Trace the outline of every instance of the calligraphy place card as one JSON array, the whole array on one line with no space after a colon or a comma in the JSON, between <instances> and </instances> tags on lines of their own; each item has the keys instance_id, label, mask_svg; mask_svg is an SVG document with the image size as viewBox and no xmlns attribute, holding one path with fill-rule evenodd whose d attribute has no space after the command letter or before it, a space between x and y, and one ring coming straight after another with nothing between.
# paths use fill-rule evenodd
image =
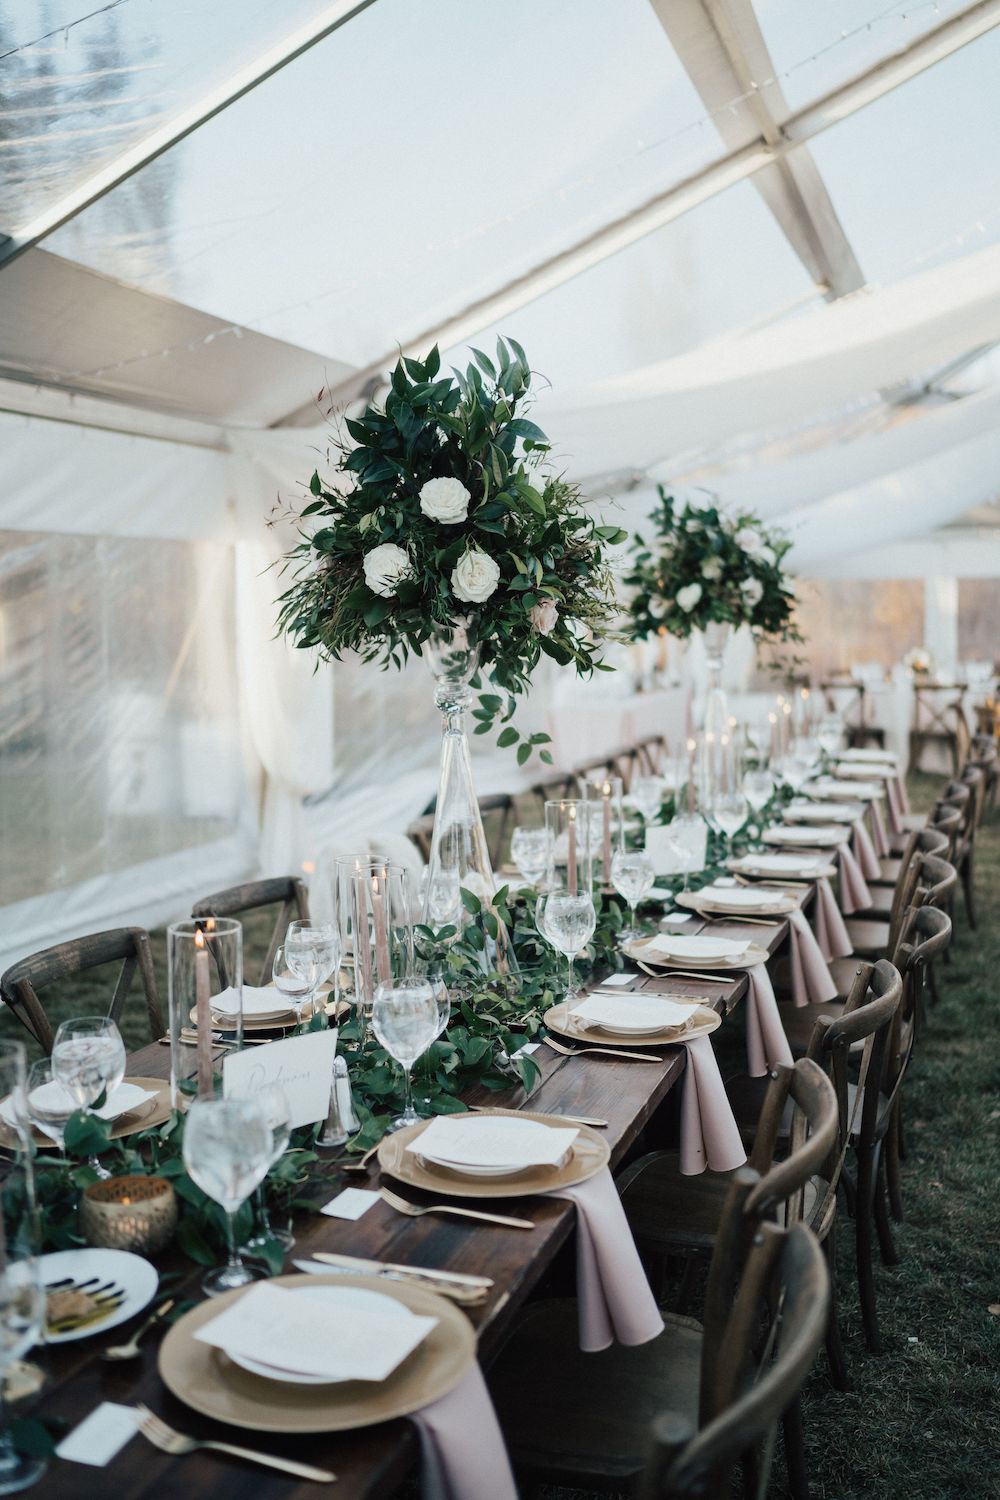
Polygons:
<instances>
[{"instance_id":1,"label":"calligraphy place card","mask_svg":"<svg viewBox=\"0 0 1000 1500\"><path fill-rule=\"evenodd\" d=\"M332 1028L281 1040L231 1053L225 1057L223 1064L223 1090L226 1097L251 1096L266 1085L276 1085L283 1089L289 1103L293 1128L325 1119L329 1111L337 1034Z\"/></svg>"}]
</instances>

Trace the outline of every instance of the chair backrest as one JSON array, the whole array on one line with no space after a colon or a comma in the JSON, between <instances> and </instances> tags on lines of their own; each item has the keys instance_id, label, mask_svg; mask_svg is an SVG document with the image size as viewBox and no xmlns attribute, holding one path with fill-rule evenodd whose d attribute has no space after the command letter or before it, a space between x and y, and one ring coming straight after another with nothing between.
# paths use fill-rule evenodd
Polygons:
<instances>
[{"instance_id":1,"label":"chair backrest","mask_svg":"<svg viewBox=\"0 0 1000 1500\"><path fill-rule=\"evenodd\" d=\"M783 1213L786 1224L801 1218L805 1190L812 1177L822 1169L836 1143L838 1123L836 1096L828 1077L813 1060L802 1058L792 1066L780 1065L773 1067L759 1118L748 1165L761 1175L745 1205L747 1215L761 1219L771 1218ZM787 1127L789 1149L781 1161L774 1161L776 1148ZM790 1102L793 1115L789 1126L787 1112Z\"/></svg>"},{"instance_id":2,"label":"chair backrest","mask_svg":"<svg viewBox=\"0 0 1000 1500\"><path fill-rule=\"evenodd\" d=\"M925 852L939 853L951 860L962 825L963 819L962 810L957 806L939 802L935 807L927 827L945 835L947 843L943 850L926 850Z\"/></svg>"},{"instance_id":3,"label":"chair backrest","mask_svg":"<svg viewBox=\"0 0 1000 1500\"><path fill-rule=\"evenodd\" d=\"M108 964L120 962L121 966L107 1013L118 1024L137 968L142 981L151 1037L154 1041L165 1034L148 934L143 928L121 928L89 935L48 948L15 963L0 978L0 994L19 1021L47 1054L52 1050L54 1031L37 990ZM81 1013L94 1010L89 1003Z\"/></svg>"},{"instance_id":4,"label":"chair backrest","mask_svg":"<svg viewBox=\"0 0 1000 1500\"><path fill-rule=\"evenodd\" d=\"M952 923L947 911L929 904L913 910L895 959L903 980L903 994L896 1024L896 1040L890 1056L889 1081L894 1093L898 1085L899 1074L904 1070L926 1015L925 988L928 964L947 950L952 936Z\"/></svg>"},{"instance_id":5,"label":"chair backrest","mask_svg":"<svg viewBox=\"0 0 1000 1500\"><path fill-rule=\"evenodd\" d=\"M657 775L662 772L669 753L669 747L665 735L656 735L638 741L634 748L635 767L634 772L639 775Z\"/></svg>"},{"instance_id":6,"label":"chair backrest","mask_svg":"<svg viewBox=\"0 0 1000 1500\"><path fill-rule=\"evenodd\" d=\"M838 1114L838 1156L826 1177L834 1194L847 1145L855 1132L863 1148L875 1145L880 1093L884 1090L888 1071L893 1024L900 1007L903 985L898 969L884 959L873 965L861 964L843 1013L838 1017L823 1016L817 1019L806 1056L825 1068L836 1094ZM860 1096L852 1094L849 1062L853 1045L862 1042Z\"/></svg>"},{"instance_id":7,"label":"chair backrest","mask_svg":"<svg viewBox=\"0 0 1000 1500\"><path fill-rule=\"evenodd\" d=\"M700 1500L729 1493L729 1482L736 1461L753 1450L762 1450L756 1474L758 1495L767 1491L776 1425L800 1392L825 1335L830 1295L829 1271L816 1237L800 1223L788 1231L766 1223L756 1236L730 1308L723 1344L714 1351L703 1339L703 1362L714 1366L710 1403L703 1407L697 1433L686 1418L667 1412L653 1423L649 1454L638 1488L639 1500ZM760 1333L766 1319L771 1326L761 1354Z\"/></svg>"},{"instance_id":8,"label":"chair backrest","mask_svg":"<svg viewBox=\"0 0 1000 1500\"><path fill-rule=\"evenodd\" d=\"M202 898L192 906L192 918L217 917L238 917L265 908L278 906L279 910L257 981L260 986L271 982L274 957L285 936L289 922L295 919L308 920L310 916L307 887L297 876L282 876L238 885ZM244 976L248 967L246 947L244 942Z\"/></svg>"},{"instance_id":9,"label":"chair backrest","mask_svg":"<svg viewBox=\"0 0 1000 1500\"><path fill-rule=\"evenodd\" d=\"M937 855L927 853L917 861L918 877L913 905L918 908L924 906L941 907L947 905L958 883L958 871L949 861ZM899 937L900 942L904 939L908 923L901 926Z\"/></svg>"},{"instance_id":10,"label":"chair backrest","mask_svg":"<svg viewBox=\"0 0 1000 1500\"><path fill-rule=\"evenodd\" d=\"M478 799L490 860L495 871L506 857L511 836L517 821L517 805L515 796L509 792L482 795Z\"/></svg>"},{"instance_id":11,"label":"chair backrest","mask_svg":"<svg viewBox=\"0 0 1000 1500\"><path fill-rule=\"evenodd\" d=\"M972 810L969 820L970 828L970 840L974 840L976 832L981 821L987 784L985 772L982 767L972 764L967 764L961 774L960 782L971 790Z\"/></svg>"}]
</instances>

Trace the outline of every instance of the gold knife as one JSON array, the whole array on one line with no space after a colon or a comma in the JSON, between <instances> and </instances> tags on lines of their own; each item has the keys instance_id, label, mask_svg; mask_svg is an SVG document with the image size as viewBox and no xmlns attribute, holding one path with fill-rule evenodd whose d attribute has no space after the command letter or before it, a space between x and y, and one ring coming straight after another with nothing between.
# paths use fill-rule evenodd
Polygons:
<instances>
[{"instance_id":1,"label":"gold knife","mask_svg":"<svg viewBox=\"0 0 1000 1500\"><path fill-rule=\"evenodd\" d=\"M383 1271L408 1274L484 1290L491 1288L495 1283L491 1278L464 1273L452 1272L400 1263L391 1263L328 1252L311 1252L311 1259L333 1266L361 1271Z\"/></svg>"}]
</instances>

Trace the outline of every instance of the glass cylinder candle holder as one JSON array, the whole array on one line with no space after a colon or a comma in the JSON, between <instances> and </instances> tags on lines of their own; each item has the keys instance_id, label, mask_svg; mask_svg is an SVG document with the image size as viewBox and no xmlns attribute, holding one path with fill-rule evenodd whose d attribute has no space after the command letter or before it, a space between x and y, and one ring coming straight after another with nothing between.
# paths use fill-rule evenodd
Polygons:
<instances>
[{"instance_id":1,"label":"glass cylinder candle holder","mask_svg":"<svg viewBox=\"0 0 1000 1500\"><path fill-rule=\"evenodd\" d=\"M590 847L595 867L599 870L603 887L608 890L612 889L611 870L613 854L624 847L623 787L622 779L618 776L599 773L583 779L583 788L586 804Z\"/></svg>"},{"instance_id":2,"label":"glass cylinder candle holder","mask_svg":"<svg viewBox=\"0 0 1000 1500\"><path fill-rule=\"evenodd\" d=\"M173 1186L164 1178L130 1175L96 1182L85 1189L80 1204L80 1227L87 1244L94 1247L120 1249L142 1254L154 1253L167 1245L173 1235L177 1220L177 1204Z\"/></svg>"},{"instance_id":3,"label":"glass cylinder candle holder","mask_svg":"<svg viewBox=\"0 0 1000 1500\"><path fill-rule=\"evenodd\" d=\"M196 1096L207 1097L220 1091L222 1054L214 1044L213 1032L223 1032L229 1045L243 1046L243 1008L242 925L237 919L205 917L170 924L167 933L169 1034L171 1053L171 1089L173 1108L179 1109Z\"/></svg>"},{"instance_id":4,"label":"glass cylinder candle holder","mask_svg":"<svg viewBox=\"0 0 1000 1500\"><path fill-rule=\"evenodd\" d=\"M549 839L549 865L547 886L548 892L561 891L571 895L592 894L593 878L593 843L591 835L588 803L582 799L559 799L545 802L545 821Z\"/></svg>"},{"instance_id":5,"label":"glass cylinder candle holder","mask_svg":"<svg viewBox=\"0 0 1000 1500\"><path fill-rule=\"evenodd\" d=\"M391 983L409 976L413 965L413 913L406 871L400 866L384 860L372 859L367 855L337 858L335 890L336 916L340 935L342 959L339 972L337 998L355 1005L366 1019L370 1018L375 988L381 983Z\"/></svg>"}]
</instances>

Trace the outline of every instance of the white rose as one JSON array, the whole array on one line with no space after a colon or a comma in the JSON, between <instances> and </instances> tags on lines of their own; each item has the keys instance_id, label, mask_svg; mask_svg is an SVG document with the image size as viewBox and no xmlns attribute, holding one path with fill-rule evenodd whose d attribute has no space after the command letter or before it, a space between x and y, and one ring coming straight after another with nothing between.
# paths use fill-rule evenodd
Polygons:
<instances>
[{"instance_id":1,"label":"white rose","mask_svg":"<svg viewBox=\"0 0 1000 1500\"><path fill-rule=\"evenodd\" d=\"M541 635L548 636L556 624L558 617L557 605L551 599L546 599L531 608L529 615L533 628Z\"/></svg>"},{"instance_id":2,"label":"white rose","mask_svg":"<svg viewBox=\"0 0 1000 1500\"><path fill-rule=\"evenodd\" d=\"M701 599L703 591L701 583L692 583L678 590L676 596L677 605L686 612L690 613Z\"/></svg>"},{"instance_id":3,"label":"white rose","mask_svg":"<svg viewBox=\"0 0 1000 1500\"><path fill-rule=\"evenodd\" d=\"M496 562L477 547L468 551L460 558L451 575L451 586L456 598L464 602L481 603L488 599L496 589L500 576L500 569Z\"/></svg>"},{"instance_id":4,"label":"white rose","mask_svg":"<svg viewBox=\"0 0 1000 1500\"><path fill-rule=\"evenodd\" d=\"M759 554L762 543L757 531L751 527L744 527L736 532L734 540L739 547L752 556Z\"/></svg>"},{"instance_id":5,"label":"white rose","mask_svg":"<svg viewBox=\"0 0 1000 1500\"><path fill-rule=\"evenodd\" d=\"M667 612L668 606L665 600L659 597L650 598L648 605L648 610L651 616L656 619L660 619L664 617Z\"/></svg>"},{"instance_id":6,"label":"white rose","mask_svg":"<svg viewBox=\"0 0 1000 1500\"><path fill-rule=\"evenodd\" d=\"M364 554L363 565L366 585L374 592L382 597L390 597L395 593L399 582L412 575L408 552L394 543L383 543Z\"/></svg>"},{"instance_id":7,"label":"white rose","mask_svg":"<svg viewBox=\"0 0 1000 1500\"><path fill-rule=\"evenodd\" d=\"M713 556L706 560L701 569L702 576L706 581L714 583L720 580L722 573L722 564L719 558Z\"/></svg>"},{"instance_id":8,"label":"white rose","mask_svg":"<svg viewBox=\"0 0 1000 1500\"><path fill-rule=\"evenodd\" d=\"M757 555L757 559L769 566L774 566L776 562L776 556L772 549L766 545L762 545L758 550Z\"/></svg>"},{"instance_id":9,"label":"white rose","mask_svg":"<svg viewBox=\"0 0 1000 1500\"><path fill-rule=\"evenodd\" d=\"M752 608L759 603L763 595L763 585L757 578L749 578L740 585L747 604Z\"/></svg>"},{"instance_id":10,"label":"white rose","mask_svg":"<svg viewBox=\"0 0 1000 1500\"><path fill-rule=\"evenodd\" d=\"M433 479L424 484L419 492L420 508L423 514L432 520L447 524L454 524L466 520L471 494L459 480L444 477Z\"/></svg>"}]
</instances>

